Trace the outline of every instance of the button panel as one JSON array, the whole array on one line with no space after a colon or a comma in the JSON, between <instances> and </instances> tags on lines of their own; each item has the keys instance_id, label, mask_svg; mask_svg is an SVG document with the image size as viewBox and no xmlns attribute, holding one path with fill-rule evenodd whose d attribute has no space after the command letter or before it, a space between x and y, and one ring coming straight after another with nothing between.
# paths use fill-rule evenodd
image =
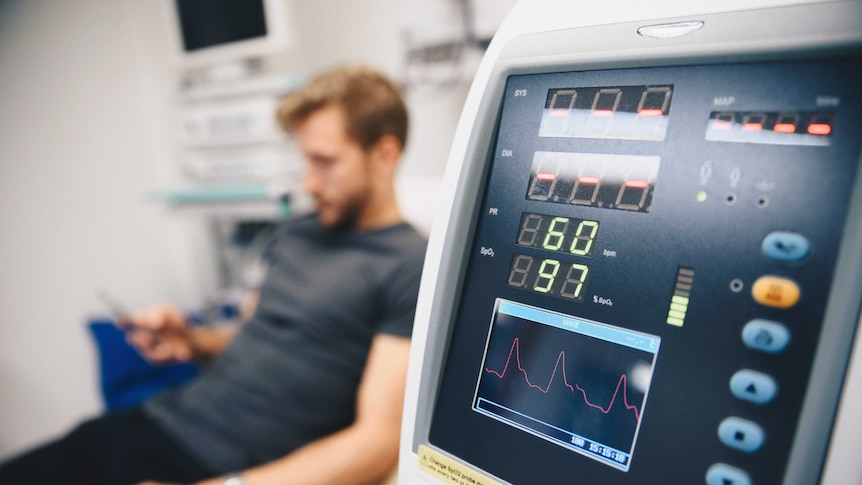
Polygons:
<instances>
[{"instance_id":1,"label":"button panel","mask_svg":"<svg viewBox=\"0 0 862 485\"><path fill-rule=\"evenodd\" d=\"M754 317L744 325L741 334L741 340L748 349L768 354L780 354L788 348L791 338L790 331L784 323ZM741 369L734 373L729 382L730 393L737 399L762 406L774 401L778 397L779 385L775 378L766 373L751 369ZM781 309L790 309L798 303L801 297L800 285L785 276L763 275L754 281L751 292L753 299L763 306ZM755 453L763 447L767 434L759 423L734 416L724 419L719 426L718 433L719 440L726 446L747 453ZM808 239L800 234L784 231L775 231L768 234L761 243L761 250L769 259L784 263L802 262L808 255L810 250ZM707 469L706 480L707 485L751 485L752 481L747 472L724 463L718 463Z\"/></svg>"}]
</instances>

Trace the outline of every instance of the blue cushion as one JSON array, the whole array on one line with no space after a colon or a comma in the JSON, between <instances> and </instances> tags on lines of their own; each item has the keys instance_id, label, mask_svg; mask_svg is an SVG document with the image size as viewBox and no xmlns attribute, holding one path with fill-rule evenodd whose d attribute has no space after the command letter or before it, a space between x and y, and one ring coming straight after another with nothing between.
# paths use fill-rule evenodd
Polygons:
<instances>
[{"instance_id":1,"label":"blue cushion","mask_svg":"<svg viewBox=\"0 0 862 485\"><path fill-rule=\"evenodd\" d=\"M100 380L102 395L106 409L110 411L131 407L140 403L168 388L184 384L198 375L198 368L193 364L187 363L164 365L152 365L140 356L136 350L126 342L125 335L110 319L90 320L88 325L96 344L99 358Z\"/></svg>"}]
</instances>

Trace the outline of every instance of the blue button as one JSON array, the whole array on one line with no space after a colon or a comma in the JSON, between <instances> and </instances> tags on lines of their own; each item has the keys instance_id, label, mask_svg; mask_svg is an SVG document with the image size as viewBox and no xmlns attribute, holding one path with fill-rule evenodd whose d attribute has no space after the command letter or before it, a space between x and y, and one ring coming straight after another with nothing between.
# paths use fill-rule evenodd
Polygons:
<instances>
[{"instance_id":1,"label":"blue button","mask_svg":"<svg viewBox=\"0 0 862 485\"><path fill-rule=\"evenodd\" d=\"M752 485L751 477L745 472L737 468L724 464L719 463L711 466L708 470L706 476L706 485Z\"/></svg>"},{"instance_id":2,"label":"blue button","mask_svg":"<svg viewBox=\"0 0 862 485\"><path fill-rule=\"evenodd\" d=\"M762 428L756 423L736 417L729 417L721 422L718 431L718 436L722 443L729 447L748 453L752 453L760 449L765 441L765 434Z\"/></svg>"},{"instance_id":3,"label":"blue button","mask_svg":"<svg viewBox=\"0 0 862 485\"><path fill-rule=\"evenodd\" d=\"M790 334L787 328L782 324L771 321L759 319L755 319L748 322L744 327L742 331L742 339L746 346L754 350L770 353L778 353L784 350L790 342Z\"/></svg>"},{"instance_id":4,"label":"blue button","mask_svg":"<svg viewBox=\"0 0 862 485\"><path fill-rule=\"evenodd\" d=\"M808 255L810 246L806 237L796 233L776 231L771 233L765 237L762 243L762 251L768 257L775 260L789 262L794 262L802 260Z\"/></svg>"},{"instance_id":5,"label":"blue button","mask_svg":"<svg viewBox=\"0 0 862 485\"><path fill-rule=\"evenodd\" d=\"M778 385L772 377L763 373L747 369L743 369L735 373L730 381L730 388L734 396L740 399L758 404L765 404L773 400L778 391Z\"/></svg>"}]
</instances>

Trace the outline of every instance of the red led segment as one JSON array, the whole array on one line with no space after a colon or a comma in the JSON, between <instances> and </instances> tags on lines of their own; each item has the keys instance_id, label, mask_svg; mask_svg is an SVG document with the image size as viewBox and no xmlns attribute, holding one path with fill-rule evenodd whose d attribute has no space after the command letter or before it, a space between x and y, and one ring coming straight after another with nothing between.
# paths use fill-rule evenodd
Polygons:
<instances>
[{"instance_id":1,"label":"red led segment","mask_svg":"<svg viewBox=\"0 0 862 485\"><path fill-rule=\"evenodd\" d=\"M625 186L631 188L639 188L643 189L648 187L649 185L650 184L646 181L640 180L628 180L625 182Z\"/></svg>"},{"instance_id":2,"label":"red led segment","mask_svg":"<svg viewBox=\"0 0 862 485\"><path fill-rule=\"evenodd\" d=\"M638 115L644 117L658 117L663 116L664 112L660 109L642 109L638 111Z\"/></svg>"},{"instance_id":3,"label":"red led segment","mask_svg":"<svg viewBox=\"0 0 862 485\"><path fill-rule=\"evenodd\" d=\"M535 176L540 180L545 181L552 181L556 179L556 175L552 173L539 173Z\"/></svg>"},{"instance_id":4,"label":"red led segment","mask_svg":"<svg viewBox=\"0 0 862 485\"><path fill-rule=\"evenodd\" d=\"M580 184L592 185L596 185L600 182L600 178L598 177L586 176L582 176L578 178L578 180Z\"/></svg>"},{"instance_id":5,"label":"red led segment","mask_svg":"<svg viewBox=\"0 0 862 485\"><path fill-rule=\"evenodd\" d=\"M762 123L752 122L747 122L742 125L743 129L747 131L760 131L764 128L763 127Z\"/></svg>"},{"instance_id":6,"label":"red led segment","mask_svg":"<svg viewBox=\"0 0 862 485\"><path fill-rule=\"evenodd\" d=\"M723 131L729 131L732 127L734 123L735 117L735 113L713 113L712 118L712 129Z\"/></svg>"},{"instance_id":7,"label":"red led segment","mask_svg":"<svg viewBox=\"0 0 862 485\"><path fill-rule=\"evenodd\" d=\"M831 134L831 125L824 123L813 123L808 126L808 130L807 130L809 134L823 136Z\"/></svg>"},{"instance_id":8,"label":"red led segment","mask_svg":"<svg viewBox=\"0 0 862 485\"><path fill-rule=\"evenodd\" d=\"M797 127L792 123L779 123L773 126L773 131L781 133L795 133Z\"/></svg>"}]
</instances>

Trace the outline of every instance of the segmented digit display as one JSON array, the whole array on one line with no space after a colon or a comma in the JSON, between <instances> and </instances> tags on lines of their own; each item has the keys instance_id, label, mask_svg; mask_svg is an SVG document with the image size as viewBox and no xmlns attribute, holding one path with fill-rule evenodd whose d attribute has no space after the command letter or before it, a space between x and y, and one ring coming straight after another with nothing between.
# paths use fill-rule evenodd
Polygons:
<instances>
[{"instance_id":1,"label":"segmented digit display","mask_svg":"<svg viewBox=\"0 0 862 485\"><path fill-rule=\"evenodd\" d=\"M649 212L659 168L659 157L652 156L545 152L536 152L526 196L528 200L640 212Z\"/></svg>"},{"instance_id":2,"label":"segmented digit display","mask_svg":"<svg viewBox=\"0 0 862 485\"><path fill-rule=\"evenodd\" d=\"M587 87L552 89L548 92L539 133L540 137L619 139L658 141L665 140L673 90L673 85L641 86Z\"/></svg>"},{"instance_id":3,"label":"segmented digit display","mask_svg":"<svg viewBox=\"0 0 862 485\"><path fill-rule=\"evenodd\" d=\"M581 256L592 256L599 227L599 221L547 215L535 213L523 213L519 231L516 241L518 245L566 253Z\"/></svg>"},{"instance_id":4,"label":"segmented digit display","mask_svg":"<svg viewBox=\"0 0 862 485\"><path fill-rule=\"evenodd\" d=\"M568 263L552 258L543 258L520 254L515 254L512 261L508 281L509 286L539 293L579 302L584 299L584 290L590 271L587 265L576 263Z\"/></svg>"}]
</instances>

